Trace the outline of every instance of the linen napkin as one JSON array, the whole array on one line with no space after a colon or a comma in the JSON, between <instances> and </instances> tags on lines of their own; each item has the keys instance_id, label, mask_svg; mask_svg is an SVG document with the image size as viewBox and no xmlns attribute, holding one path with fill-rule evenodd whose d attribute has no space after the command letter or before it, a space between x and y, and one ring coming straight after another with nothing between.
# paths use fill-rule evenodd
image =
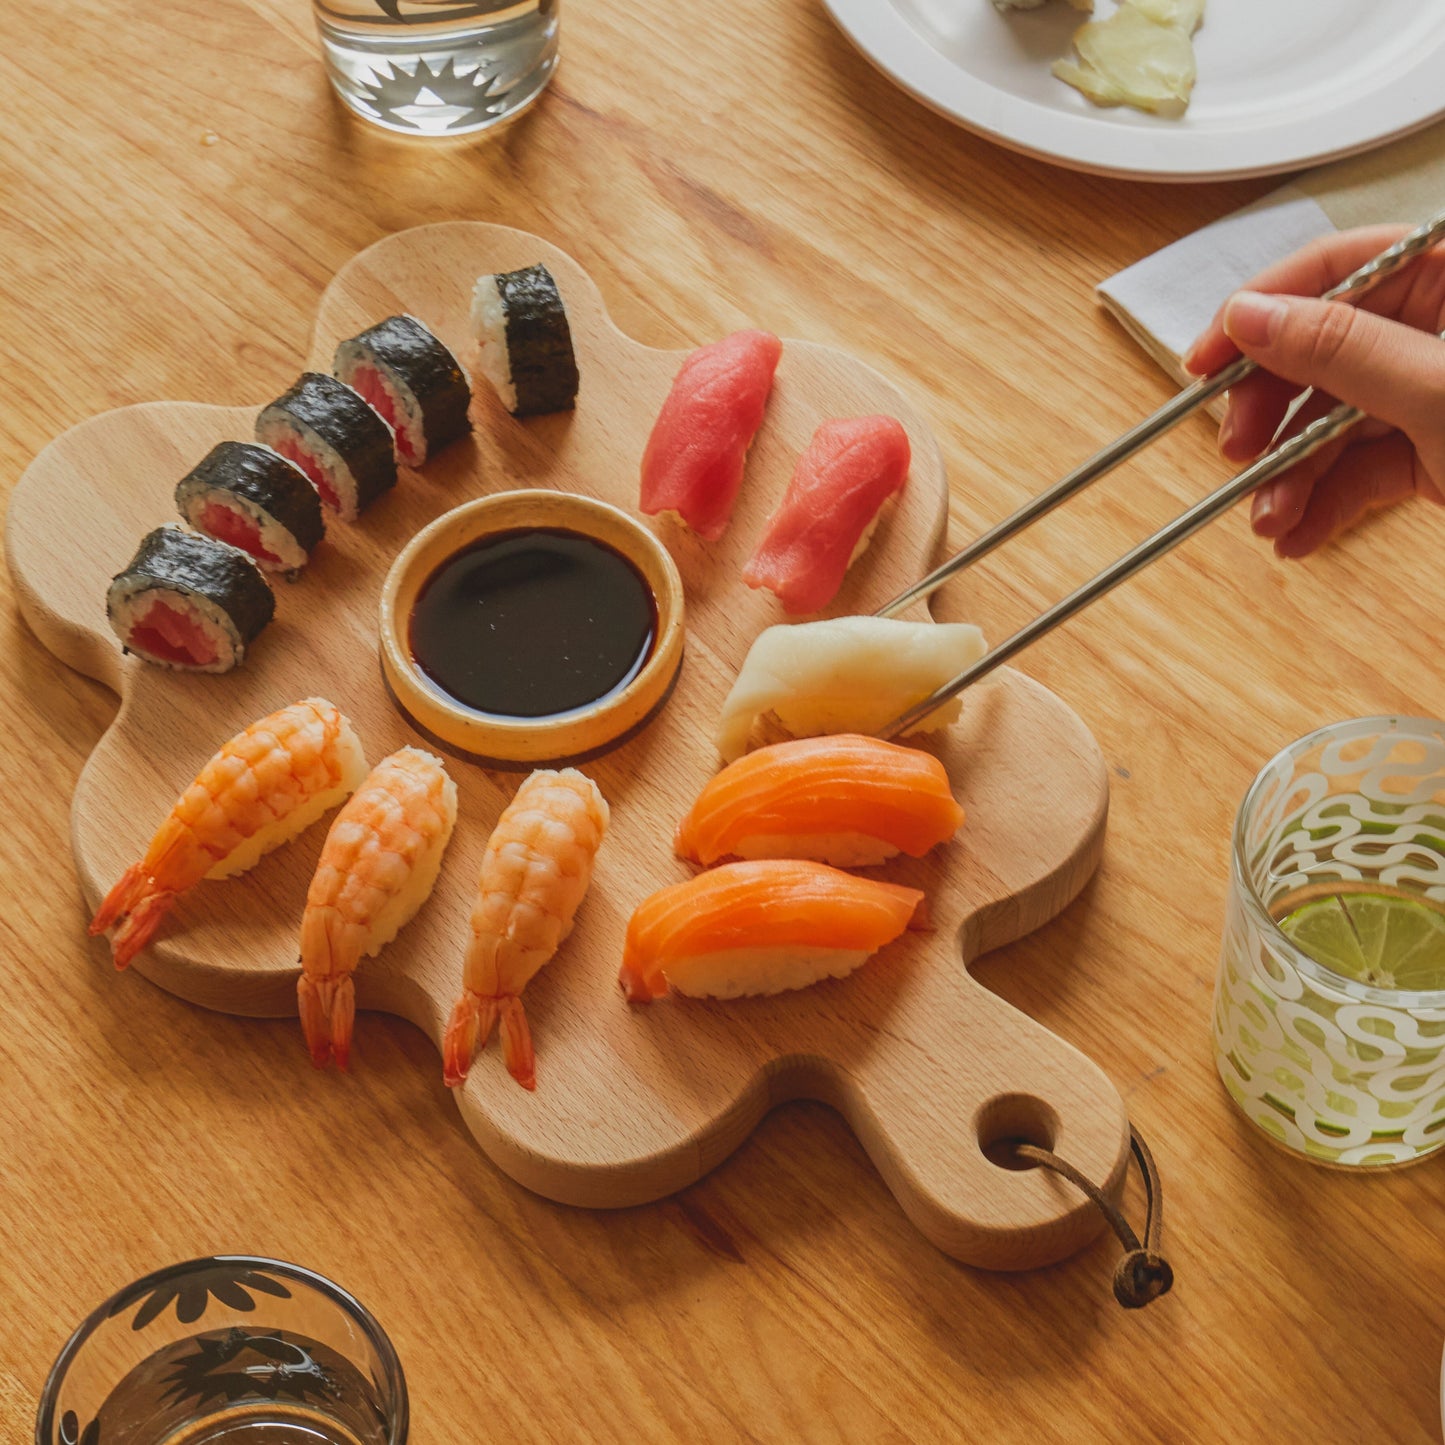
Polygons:
<instances>
[{"instance_id":1,"label":"linen napkin","mask_svg":"<svg viewBox=\"0 0 1445 1445\"><path fill-rule=\"evenodd\" d=\"M1445 206L1445 124L1438 124L1379 149L1307 172L1252 204L1173 243L1102 282L1095 290L1102 304L1157 361L1178 380L1186 378L1179 359L1227 296L1260 270L1322 234L1380 222L1419 223Z\"/></svg>"}]
</instances>

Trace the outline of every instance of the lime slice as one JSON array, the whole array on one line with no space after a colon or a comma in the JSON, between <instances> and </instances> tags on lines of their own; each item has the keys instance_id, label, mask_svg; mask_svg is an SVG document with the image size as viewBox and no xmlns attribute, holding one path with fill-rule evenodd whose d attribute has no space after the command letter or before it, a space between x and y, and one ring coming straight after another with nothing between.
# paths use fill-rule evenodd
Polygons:
<instances>
[{"instance_id":1,"label":"lime slice","mask_svg":"<svg viewBox=\"0 0 1445 1445\"><path fill-rule=\"evenodd\" d=\"M1354 892L1317 899L1296 909L1280 921L1280 928L1303 952L1328 969L1376 988L1422 991L1445 990L1445 915L1426 902L1391 895Z\"/></svg>"}]
</instances>

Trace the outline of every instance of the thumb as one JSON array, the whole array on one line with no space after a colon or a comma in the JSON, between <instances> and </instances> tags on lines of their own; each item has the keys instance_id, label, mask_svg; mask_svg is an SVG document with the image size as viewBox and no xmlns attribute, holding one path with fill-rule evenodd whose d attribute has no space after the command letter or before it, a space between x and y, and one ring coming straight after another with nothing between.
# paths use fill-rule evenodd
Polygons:
<instances>
[{"instance_id":1,"label":"thumb","mask_svg":"<svg viewBox=\"0 0 1445 1445\"><path fill-rule=\"evenodd\" d=\"M1295 384L1321 389L1379 420L1411 434L1438 424L1445 398L1445 344L1435 335L1342 303L1309 298L1241 291L1230 299L1223 314L1224 331L1240 350L1267 370Z\"/></svg>"}]
</instances>

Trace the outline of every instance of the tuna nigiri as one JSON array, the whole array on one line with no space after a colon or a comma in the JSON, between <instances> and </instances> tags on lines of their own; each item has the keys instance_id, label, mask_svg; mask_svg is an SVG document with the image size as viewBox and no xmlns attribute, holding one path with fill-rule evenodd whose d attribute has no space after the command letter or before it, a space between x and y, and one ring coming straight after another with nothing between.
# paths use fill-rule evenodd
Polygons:
<instances>
[{"instance_id":1,"label":"tuna nigiri","mask_svg":"<svg viewBox=\"0 0 1445 1445\"><path fill-rule=\"evenodd\" d=\"M675 833L678 855L707 866L724 857L810 859L842 867L871 866L903 851L917 858L952 836L964 820L964 812L951 795L947 774L938 759L917 750L856 734L784 742L758 750L728 766L707 784Z\"/></svg>"},{"instance_id":2,"label":"tuna nigiri","mask_svg":"<svg viewBox=\"0 0 1445 1445\"><path fill-rule=\"evenodd\" d=\"M727 864L655 893L640 903L628 924L619 980L630 1002L647 1002L664 994L669 986L686 995L724 998L776 993L851 973L880 948L900 936L916 919L924 896L920 891L859 877L814 862L769 860Z\"/></svg>"},{"instance_id":3,"label":"tuna nigiri","mask_svg":"<svg viewBox=\"0 0 1445 1445\"><path fill-rule=\"evenodd\" d=\"M745 754L755 724L771 713L786 734L796 737L844 733L873 733L984 655L983 633L970 624L940 624L863 616L853 616L766 628L754 641L723 707L718 733L719 751L726 762ZM962 704L957 698L935 709L911 731L925 731L943 727L959 716Z\"/></svg>"},{"instance_id":4,"label":"tuna nigiri","mask_svg":"<svg viewBox=\"0 0 1445 1445\"><path fill-rule=\"evenodd\" d=\"M824 421L801 455L782 502L769 521L742 575L747 586L773 590L789 614L813 613L828 605L840 589L847 569L867 547L882 506L905 485L911 458L908 437L901 424L890 416L874 415Z\"/></svg>"},{"instance_id":5,"label":"tuna nigiri","mask_svg":"<svg viewBox=\"0 0 1445 1445\"><path fill-rule=\"evenodd\" d=\"M680 368L651 433L642 459L640 508L646 514L674 513L704 540L715 541L726 531L742 480L745 456L761 423L783 346L776 336L760 331L740 331L691 353Z\"/></svg>"}]
</instances>

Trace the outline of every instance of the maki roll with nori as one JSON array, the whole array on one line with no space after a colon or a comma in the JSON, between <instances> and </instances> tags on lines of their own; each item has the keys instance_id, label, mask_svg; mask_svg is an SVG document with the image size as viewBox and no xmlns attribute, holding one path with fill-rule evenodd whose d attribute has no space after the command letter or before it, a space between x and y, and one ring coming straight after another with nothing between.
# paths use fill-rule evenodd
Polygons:
<instances>
[{"instance_id":1,"label":"maki roll with nori","mask_svg":"<svg viewBox=\"0 0 1445 1445\"><path fill-rule=\"evenodd\" d=\"M555 281L545 266L538 264L518 271L484 275L475 284L471 312L472 327L480 346L480 365L508 410L518 417L572 409L580 385L567 315Z\"/></svg>"},{"instance_id":2,"label":"maki roll with nori","mask_svg":"<svg viewBox=\"0 0 1445 1445\"><path fill-rule=\"evenodd\" d=\"M467 377L449 350L421 322L408 315L392 316L338 346L333 367L336 377L356 391L393 430L398 458L414 467L470 430L468 411L471 393Z\"/></svg>"},{"instance_id":3,"label":"maki roll with nori","mask_svg":"<svg viewBox=\"0 0 1445 1445\"><path fill-rule=\"evenodd\" d=\"M288 391L260 411L256 424L257 440L300 468L327 505L349 523L397 482L397 468L391 428L356 391L333 376L306 371Z\"/></svg>"},{"instance_id":4,"label":"maki roll with nori","mask_svg":"<svg viewBox=\"0 0 1445 1445\"><path fill-rule=\"evenodd\" d=\"M218 444L177 486L175 497L181 515L194 529L248 552L267 571L294 572L302 568L325 534L321 503L316 488L296 466L266 446L228 441Z\"/></svg>"},{"instance_id":5,"label":"maki roll with nori","mask_svg":"<svg viewBox=\"0 0 1445 1445\"><path fill-rule=\"evenodd\" d=\"M126 650L164 667L215 673L227 672L242 663L247 647L272 619L275 606L273 593L257 563L241 549L169 524L147 534L128 566L112 580L106 597L109 621Z\"/></svg>"}]
</instances>

